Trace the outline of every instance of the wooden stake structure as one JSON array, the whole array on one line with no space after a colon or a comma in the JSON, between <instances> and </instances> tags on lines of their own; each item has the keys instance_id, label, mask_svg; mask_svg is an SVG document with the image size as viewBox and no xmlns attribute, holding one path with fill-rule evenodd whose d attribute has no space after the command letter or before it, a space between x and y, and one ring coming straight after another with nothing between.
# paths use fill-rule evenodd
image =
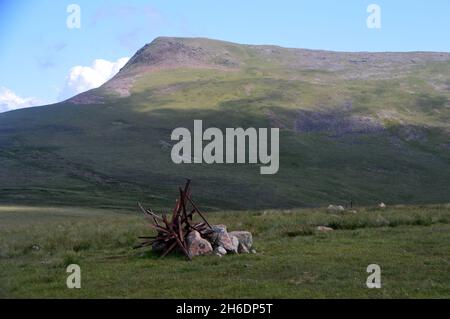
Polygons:
<instances>
[{"instance_id":1,"label":"wooden stake structure","mask_svg":"<svg viewBox=\"0 0 450 319\"><path fill-rule=\"evenodd\" d=\"M160 216L151 210L144 207L138 202L138 208L152 223L148 225L153 229L157 231L157 236L138 237L145 240L133 248L135 249L150 246L154 244L162 244L165 248L161 256L162 258L174 251L176 247L190 260L192 259L187 246L186 237L191 230L197 231L202 235L207 235L213 229L192 199L190 192L190 180L187 180L184 189L179 188L179 198L178 198L170 220L164 214ZM193 223L193 217L196 212L204 222L199 223Z\"/></svg>"}]
</instances>

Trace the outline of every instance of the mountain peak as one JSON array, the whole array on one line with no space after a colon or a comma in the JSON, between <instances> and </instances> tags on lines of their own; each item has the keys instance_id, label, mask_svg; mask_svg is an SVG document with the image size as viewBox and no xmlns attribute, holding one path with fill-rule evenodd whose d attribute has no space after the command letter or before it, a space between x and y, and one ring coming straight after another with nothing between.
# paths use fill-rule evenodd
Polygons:
<instances>
[{"instance_id":1,"label":"mountain peak","mask_svg":"<svg viewBox=\"0 0 450 319\"><path fill-rule=\"evenodd\" d=\"M239 60L231 58L231 54L226 49L226 45L234 45L227 42L202 38L159 37L156 37L153 41L137 51L124 68L125 72L141 67L161 69L167 68L184 67L188 68L197 67L207 67L230 68L239 67Z\"/></svg>"},{"instance_id":2,"label":"mountain peak","mask_svg":"<svg viewBox=\"0 0 450 319\"><path fill-rule=\"evenodd\" d=\"M341 52L287 48L271 45L247 45L206 38L158 37L138 50L121 71L122 74L135 74L142 71L148 71L178 68L211 68L223 70L238 69L246 66L259 68L268 64L289 69L306 70L321 70L334 72L343 70L360 69L357 73L380 67L385 68L390 72L394 65L401 67L435 61L450 61L450 53L428 52Z\"/></svg>"},{"instance_id":3,"label":"mountain peak","mask_svg":"<svg viewBox=\"0 0 450 319\"><path fill-rule=\"evenodd\" d=\"M243 64L243 59L239 52L242 52L243 45L236 44L229 42L204 38L157 37L152 42L145 45L134 54L125 66L121 69L117 75L103 85L103 88L117 93L121 96L128 96L130 93L130 89L138 76L145 73L179 68L196 69L215 69L224 71L231 70L238 70ZM86 92L90 94L82 94L69 100L73 103L84 103L98 100L91 97L90 92Z\"/></svg>"},{"instance_id":4,"label":"mountain peak","mask_svg":"<svg viewBox=\"0 0 450 319\"><path fill-rule=\"evenodd\" d=\"M273 72L280 74L290 73L290 79L300 79L313 72L333 74L343 79L365 79L369 78L390 79L401 70L403 75L416 69L418 65L434 62L450 62L450 53L428 52L340 52L287 48L271 45L255 45L241 44L205 38L158 37L138 50L114 78L103 85L104 89L115 92L122 96L128 96L135 81L143 74L174 69L212 69L220 71L240 71L254 74L255 70L269 74ZM82 94L82 98L70 99L75 103L80 103L85 100L86 94ZM89 96L88 101L98 101Z\"/></svg>"}]
</instances>

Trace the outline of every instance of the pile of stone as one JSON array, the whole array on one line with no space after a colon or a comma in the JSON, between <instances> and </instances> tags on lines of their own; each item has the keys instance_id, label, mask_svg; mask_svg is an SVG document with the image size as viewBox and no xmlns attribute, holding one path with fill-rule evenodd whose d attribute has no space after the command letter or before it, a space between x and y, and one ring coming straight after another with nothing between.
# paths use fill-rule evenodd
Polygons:
<instances>
[{"instance_id":1,"label":"pile of stone","mask_svg":"<svg viewBox=\"0 0 450 319\"><path fill-rule=\"evenodd\" d=\"M187 236L187 243L188 251L191 256L195 256L211 254L213 253L218 256L222 256L228 253L234 254L241 253L255 253L256 251L252 248L253 242L252 234L247 231L238 231L228 232L225 225L214 225L202 235L198 231L192 230Z\"/></svg>"},{"instance_id":2,"label":"pile of stone","mask_svg":"<svg viewBox=\"0 0 450 319\"><path fill-rule=\"evenodd\" d=\"M155 213L151 210L145 208L138 202L138 208L152 223L148 225L156 231L156 236L152 236L138 237L143 240L136 248L151 246L153 251L164 257L170 253L178 251L182 253L190 260L195 256L210 254L214 253L220 257L228 253L243 253L256 252L252 249L253 243L252 233L245 231L240 231L228 232L225 225L211 225L200 210L191 197L190 188L190 181L188 180L184 188L179 188L179 197L176 203L176 206L170 218L164 214L160 215ZM198 222L194 222L194 215L200 217L202 221Z\"/></svg>"}]
</instances>

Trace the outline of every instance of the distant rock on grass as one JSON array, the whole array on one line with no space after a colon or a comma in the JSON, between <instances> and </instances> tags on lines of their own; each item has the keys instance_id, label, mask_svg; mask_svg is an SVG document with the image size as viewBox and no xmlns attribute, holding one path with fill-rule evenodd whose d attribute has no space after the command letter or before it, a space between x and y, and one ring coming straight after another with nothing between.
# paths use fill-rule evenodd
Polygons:
<instances>
[{"instance_id":1,"label":"distant rock on grass","mask_svg":"<svg viewBox=\"0 0 450 319\"><path fill-rule=\"evenodd\" d=\"M335 206L337 205L329 205L327 209L327 212L330 213L342 213L346 210L345 209L343 206L339 205Z\"/></svg>"},{"instance_id":2,"label":"distant rock on grass","mask_svg":"<svg viewBox=\"0 0 450 319\"><path fill-rule=\"evenodd\" d=\"M317 226L317 231L322 232L330 232L334 230L333 228L324 226Z\"/></svg>"}]
</instances>

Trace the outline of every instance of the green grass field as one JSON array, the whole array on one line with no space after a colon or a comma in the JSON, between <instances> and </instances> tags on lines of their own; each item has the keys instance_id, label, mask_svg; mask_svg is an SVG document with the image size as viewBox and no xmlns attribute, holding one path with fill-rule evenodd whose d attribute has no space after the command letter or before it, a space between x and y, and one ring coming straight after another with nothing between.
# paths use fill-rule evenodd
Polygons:
<instances>
[{"instance_id":1,"label":"green grass field","mask_svg":"<svg viewBox=\"0 0 450 319\"><path fill-rule=\"evenodd\" d=\"M237 212L231 211L207 213L210 222L227 224L230 230L250 230L254 235L256 254L196 257L192 262L186 261L180 254L161 259L146 250L131 250L138 237L151 233L143 217L132 211L77 208L1 206L0 211L0 297L9 298L202 298L450 298L450 205L435 205L430 206L398 206L385 209L373 208L357 208L357 213L330 214L324 209L246 211ZM80 264L82 276L82 289L68 289L66 285L66 266L73 263ZM373 263L381 265L382 289L368 289L365 284L367 276L366 267ZM336 230L329 233L318 233L315 229L317 225L331 226Z\"/></svg>"}]
</instances>

